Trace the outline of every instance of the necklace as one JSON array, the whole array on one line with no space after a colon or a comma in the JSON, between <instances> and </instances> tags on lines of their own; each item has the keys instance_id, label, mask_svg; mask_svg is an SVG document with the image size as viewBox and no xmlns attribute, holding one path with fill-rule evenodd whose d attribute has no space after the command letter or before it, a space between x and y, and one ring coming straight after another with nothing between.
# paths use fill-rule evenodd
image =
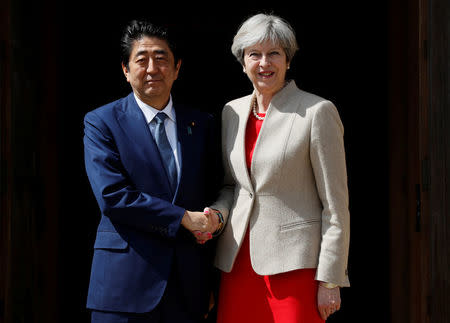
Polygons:
<instances>
[{"instance_id":1,"label":"necklace","mask_svg":"<svg viewBox=\"0 0 450 323\"><path fill-rule=\"evenodd\" d=\"M259 116L256 110L257 108L257 100L255 96L254 96L252 104L252 109L254 117L259 120L262 121L265 119L265 115L264 117ZM280 90L287 86L289 83L290 82L286 81L285 82L281 89Z\"/></svg>"},{"instance_id":2,"label":"necklace","mask_svg":"<svg viewBox=\"0 0 450 323\"><path fill-rule=\"evenodd\" d=\"M259 120L262 121L266 118L264 117L262 117L257 114L256 110L257 104L257 102L256 97L253 101L253 105L252 109L254 117Z\"/></svg>"}]
</instances>

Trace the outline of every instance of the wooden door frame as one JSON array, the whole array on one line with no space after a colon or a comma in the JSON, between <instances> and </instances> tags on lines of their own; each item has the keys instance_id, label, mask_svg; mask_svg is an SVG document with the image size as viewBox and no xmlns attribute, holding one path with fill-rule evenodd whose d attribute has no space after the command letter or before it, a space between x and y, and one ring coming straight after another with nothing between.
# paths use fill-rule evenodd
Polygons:
<instances>
[{"instance_id":1,"label":"wooden door frame","mask_svg":"<svg viewBox=\"0 0 450 323\"><path fill-rule=\"evenodd\" d=\"M0 251L0 323L20 322L58 322L58 244L54 241L58 238L59 196L58 159L58 111L59 105L55 93L59 93L59 86L56 73L57 33L54 22L55 3L50 0L31 5L22 0L18 1L5 0L0 3L0 122L1 150Z\"/></svg>"},{"instance_id":2,"label":"wooden door frame","mask_svg":"<svg viewBox=\"0 0 450 323\"><path fill-rule=\"evenodd\" d=\"M426 59L422 50L424 30L426 24L421 20L428 18L419 11L426 0L400 0L390 2L389 15L389 106L389 153L390 159L389 170L390 269L391 322L425 323L424 306L429 288L419 289L418 280L427 287L428 273L422 268L423 246L423 241L427 239L427 235L423 221L426 216L423 211L422 197L424 197L420 166L425 157L424 155L426 140L422 140L424 131L421 119L423 106L421 98L423 99L423 76ZM411 304L419 305L413 308Z\"/></svg>"},{"instance_id":3,"label":"wooden door frame","mask_svg":"<svg viewBox=\"0 0 450 323\"><path fill-rule=\"evenodd\" d=\"M11 46L10 29L10 1L2 1L0 4L0 129L1 133L0 154L0 237L0 270L0 323L7 322L7 309L9 306L10 282L8 278L10 275L10 245L11 235L10 228L12 192L12 178L10 170L13 164L11 153L11 86L10 77L11 73L10 66L10 50Z\"/></svg>"},{"instance_id":4,"label":"wooden door frame","mask_svg":"<svg viewBox=\"0 0 450 323\"><path fill-rule=\"evenodd\" d=\"M391 322L425 323L432 322L446 322L450 319L448 281L450 274L450 255L448 247L450 243L450 223L446 218L449 214L449 175L450 159L449 136L450 121L448 109L450 105L448 92L449 78L449 53L448 49L449 33L449 1L439 0L399 0L390 2L389 51L389 103L390 119L389 123L390 155L390 199L389 203L390 221L390 272Z\"/></svg>"},{"instance_id":5,"label":"wooden door frame","mask_svg":"<svg viewBox=\"0 0 450 323\"><path fill-rule=\"evenodd\" d=\"M450 69L450 53L449 49L450 37L450 3L446 0L429 0L429 62L429 88L430 94L428 98L429 144L429 165L428 174L430 183L427 208L429 214L428 226L430 233L430 238L428 247L430 254L430 279L429 311L432 323L450 322L450 206L450 83L449 79Z\"/></svg>"}]
</instances>

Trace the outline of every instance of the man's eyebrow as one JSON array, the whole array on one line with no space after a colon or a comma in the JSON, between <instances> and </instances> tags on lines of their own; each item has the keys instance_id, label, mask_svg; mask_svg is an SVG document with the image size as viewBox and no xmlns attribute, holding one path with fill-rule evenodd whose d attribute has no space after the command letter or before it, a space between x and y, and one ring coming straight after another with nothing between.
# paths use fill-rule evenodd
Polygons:
<instances>
[{"instance_id":1,"label":"man's eyebrow","mask_svg":"<svg viewBox=\"0 0 450 323\"><path fill-rule=\"evenodd\" d=\"M167 51L163 49L159 49L151 52L150 54L163 55L168 55L168 51ZM134 55L136 56L145 55L149 54L149 51L147 50L140 50Z\"/></svg>"},{"instance_id":2,"label":"man's eyebrow","mask_svg":"<svg viewBox=\"0 0 450 323\"><path fill-rule=\"evenodd\" d=\"M168 55L168 52L166 50L160 49L162 50L154 50L153 53L159 55Z\"/></svg>"},{"instance_id":3,"label":"man's eyebrow","mask_svg":"<svg viewBox=\"0 0 450 323\"><path fill-rule=\"evenodd\" d=\"M141 50L137 52L136 51L135 57L142 55L145 55L149 52L146 50Z\"/></svg>"}]
</instances>

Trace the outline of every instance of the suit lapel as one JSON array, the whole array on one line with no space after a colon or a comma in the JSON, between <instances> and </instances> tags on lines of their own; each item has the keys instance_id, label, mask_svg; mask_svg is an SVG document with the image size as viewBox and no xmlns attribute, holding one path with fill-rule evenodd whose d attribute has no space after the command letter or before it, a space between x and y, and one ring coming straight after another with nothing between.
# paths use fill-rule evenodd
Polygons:
<instances>
[{"instance_id":1,"label":"suit lapel","mask_svg":"<svg viewBox=\"0 0 450 323\"><path fill-rule=\"evenodd\" d=\"M252 192L254 191L253 187L247 167L246 160L245 142L246 136L246 131L250 110L251 100L253 95L248 97L248 100L243 100L241 106L237 107L236 112L238 113L239 121L236 141L237 145L236 149L237 153L237 162L241 171L238 175L243 180L242 184L248 191Z\"/></svg>"},{"instance_id":2,"label":"suit lapel","mask_svg":"<svg viewBox=\"0 0 450 323\"><path fill-rule=\"evenodd\" d=\"M141 156L143 160L148 161L150 167L156 168L156 172L165 178L161 182L166 184L164 188L166 191L171 192L170 185L163 163L161 156L155 141L151 133L143 113L135 101L134 95L132 92L126 99L122 115L118 116L118 121L123 129L123 133L129 137L130 141L134 143L137 152L137 156Z\"/></svg>"},{"instance_id":3,"label":"suit lapel","mask_svg":"<svg viewBox=\"0 0 450 323\"><path fill-rule=\"evenodd\" d=\"M177 107L174 103L174 107L176 114L176 121L178 144L179 153L180 173L180 178L174 198L174 202L178 195L181 184L184 179L184 171L189 164L190 156L187 152L188 148L191 144L192 136L190 135L192 131L186 111L185 111L177 105Z\"/></svg>"},{"instance_id":4,"label":"suit lapel","mask_svg":"<svg viewBox=\"0 0 450 323\"><path fill-rule=\"evenodd\" d=\"M298 103L294 102L289 102L289 98L296 97L292 94L295 89L295 82L292 81L272 98L259 134L257 140L253 154L251 166L251 178L256 191L269 178L274 178L274 174L281 173L281 165L284 157L289 136L295 116L295 112L298 107Z\"/></svg>"}]
</instances>

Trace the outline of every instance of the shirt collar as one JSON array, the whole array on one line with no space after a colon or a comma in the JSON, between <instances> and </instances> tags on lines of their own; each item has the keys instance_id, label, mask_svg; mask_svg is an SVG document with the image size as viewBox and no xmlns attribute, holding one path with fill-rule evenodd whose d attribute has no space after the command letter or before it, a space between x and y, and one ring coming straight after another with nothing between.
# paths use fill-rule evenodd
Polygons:
<instances>
[{"instance_id":1,"label":"shirt collar","mask_svg":"<svg viewBox=\"0 0 450 323\"><path fill-rule=\"evenodd\" d=\"M164 108L163 110L159 110L147 104L142 101L134 94L134 96L139 107L143 113L145 117L147 124L149 124L153 119L156 115L157 113L162 112L166 113L170 120L176 122L176 119L175 110L173 106L172 96L170 95L168 104Z\"/></svg>"}]
</instances>

